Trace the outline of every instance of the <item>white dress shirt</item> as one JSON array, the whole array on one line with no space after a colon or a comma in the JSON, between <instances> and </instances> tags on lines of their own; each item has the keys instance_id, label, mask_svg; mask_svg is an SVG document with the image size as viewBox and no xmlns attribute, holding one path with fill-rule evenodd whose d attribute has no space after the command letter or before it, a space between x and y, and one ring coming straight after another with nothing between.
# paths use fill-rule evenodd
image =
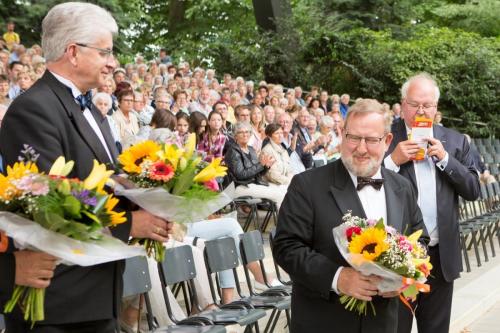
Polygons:
<instances>
[{"instance_id":1,"label":"white dress shirt","mask_svg":"<svg viewBox=\"0 0 500 333\"><path fill-rule=\"evenodd\" d=\"M366 215L367 219L371 219L378 220L382 217L386 225L387 221L387 216L386 201L384 185L383 184L379 191L372 187L374 186L364 186L361 190L357 191L358 196L360 200L364 211ZM338 278L343 267L340 267L335 274L332 284L332 290L339 294L340 294L337 287L338 282ZM355 188L358 186L357 177L348 170L350 176ZM370 178L378 179L382 178L381 173L380 167L375 174L375 175Z\"/></svg>"},{"instance_id":2,"label":"white dress shirt","mask_svg":"<svg viewBox=\"0 0 500 333\"><path fill-rule=\"evenodd\" d=\"M83 111L83 115L99 139L102 145L105 149L110 161L113 163L113 159L105 140L101 131L97 123L90 110L87 108ZM64 85L70 88L76 104L80 105L76 99L76 98L82 94L82 92L69 80L53 72L50 73L55 76L54 77Z\"/></svg>"}]
</instances>

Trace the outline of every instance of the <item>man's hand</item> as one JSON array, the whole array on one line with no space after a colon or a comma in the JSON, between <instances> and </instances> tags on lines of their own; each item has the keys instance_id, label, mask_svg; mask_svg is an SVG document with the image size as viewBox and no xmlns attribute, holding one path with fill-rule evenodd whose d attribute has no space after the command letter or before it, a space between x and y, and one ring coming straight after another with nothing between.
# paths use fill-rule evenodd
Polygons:
<instances>
[{"instance_id":1,"label":"man's hand","mask_svg":"<svg viewBox=\"0 0 500 333\"><path fill-rule=\"evenodd\" d=\"M433 157L431 156L436 156L437 160L439 161L443 160L446 154L446 152L441 142L441 141L438 140L434 138L427 138L426 140L428 141L430 145L428 149L427 150L427 155Z\"/></svg>"},{"instance_id":2,"label":"man's hand","mask_svg":"<svg viewBox=\"0 0 500 333\"><path fill-rule=\"evenodd\" d=\"M365 276L358 272L352 268L348 267L344 267L341 271L338 278L337 285L337 290L341 293L346 295L351 296L357 299L367 301L371 301L373 296L378 294L377 284L380 280L380 278L373 275L369 276Z\"/></svg>"},{"instance_id":3,"label":"man's hand","mask_svg":"<svg viewBox=\"0 0 500 333\"><path fill-rule=\"evenodd\" d=\"M408 140L399 142L397 145L393 152L392 151L391 157L395 164L399 166L415 158L416 154L420 149L418 145L415 141Z\"/></svg>"},{"instance_id":4,"label":"man's hand","mask_svg":"<svg viewBox=\"0 0 500 333\"><path fill-rule=\"evenodd\" d=\"M166 221L151 214L142 209L137 211L132 212L132 223L130 235L135 238L147 238L158 241L163 242L168 241L168 236L172 231L172 227L173 223Z\"/></svg>"},{"instance_id":5,"label":"man's hand","mask_svg":"<svg viewBox=\"0 0 500 333\"><path fill-rule=\"evenodd\" d=\"M27 250L20 251L17 251L13 253L15 257L15 284L17 285L38 288L46 288L50 285L50 281L54 274L54 270L56 267L57 258L49 254Z\"/></svg>"}]
</instances>

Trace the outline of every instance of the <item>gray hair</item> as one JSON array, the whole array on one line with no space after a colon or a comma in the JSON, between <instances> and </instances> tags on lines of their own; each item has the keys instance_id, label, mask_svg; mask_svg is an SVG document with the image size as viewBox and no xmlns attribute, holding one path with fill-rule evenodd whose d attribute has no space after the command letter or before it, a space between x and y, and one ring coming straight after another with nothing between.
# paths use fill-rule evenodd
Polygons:
<instances>
[{"instance_id":1,"label":"gray hair","mask_svg":"<svg viewBox=\"0 0 500 333\"><path fill-rule=\"evenodd\" d=\"M384 134L390 133L391 129L392 118L390 113L385 111L383 105L374 99L361 99L350 107L346 117L345 122L344 128L347 129L349 120L354 116L359 114L363 114L376 113L382 115L384 120Z\"/></svg>"},{"instance_id":2,"label":"gray hair","mask_svg":"<svg viewBox=\"0 0 500 333\"><path fill-rule=\"evenodd\" d=\"M108 105L110 108L112 105L112 99L110 95L109 94L102 92L98 92L100 93L95 94L92 99L92 103L96 105L99 100L104 100Z\"/></svg>"},{"instance_id":3,"label":"gray hair","mask_svg":"<svg viewBox=\"0 0 500 333\"><path fill-rule=\"evenodd\" d=\"M96 5L88 3L72 2L68 2L54 6L48 13L43 20L42 25L42 48L47 62L53 62L58 60L64 53L69 43L76 42L90 44L95 42L101 36L106 33L110 33L112 36L118 34L118 27L116 22L108 11Z\"/></svg>"},{"instance_id":4,"label":"gray hair","mask_svg":"<svg viewBox=\"0 0 500 333\"><path fill-rule=\"evenodd\" d=\"M238 122L235 124L234 131L235 134L242 130L245 130L252 131L252 127L249 122L243 121L245 122Z\"/></svg>"},{"instance_id":5,"label":"gray hair","mask_svg":"<svg viewBox=\"0 0 500 333\"><path fill-rule=\"evenodd\" d=\"M402 86L401 89L401 96L403 101L407 98L407 94L410 86L414 81L423 80L429 81L433 86L435 91L435 98L434 103L438 103L440 95L440 91L436 81L435 80L431 75L425 72L423 72L409 78Z\"/></svg>"},{"instance_id":6,"label":"gray hair","mask_svg":"<svg viewBox=\"0 0 500 333\"><path fill-rule=\"evenodd\" d=\"M320 119L319 125L322 126L334 126L333 118L329 116L322 116Z\"/></svg>"}]
</instances>

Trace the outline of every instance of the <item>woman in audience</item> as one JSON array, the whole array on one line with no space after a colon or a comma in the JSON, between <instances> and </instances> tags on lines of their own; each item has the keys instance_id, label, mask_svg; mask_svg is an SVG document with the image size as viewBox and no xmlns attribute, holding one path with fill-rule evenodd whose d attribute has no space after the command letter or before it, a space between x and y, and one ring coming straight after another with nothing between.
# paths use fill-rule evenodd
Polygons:
<instances>
[{"instance_id":1,"label":"woman in audience","mask_svg":"<svg viewBox=\"0 0 500 333\"><path fill-rule=\"evenodd\" d=\"M265 131L266 135L269 139L269 143L264 146L261 153L273 157L275 161L265 174L265 179L272 183L282 185L288 185L290 182L294 174L290 164L290 158L286 149L281 145L283 138L283 130L281 126L273 123L267 126Z\"/></svg>"},{"instance_id":2,"label":"woman in audience","mask_svg":"<svg viewBox=\"0 0 500 333\"><path fill-rule=\"evenodd\" d=\"M258 198L263 198L271 200L275 202L279 208L286 192L287 187L282 185L270 184L263 179L263 175L270 169L275 162L275 159L267 154L261 154L259 159L254 149L249 144L249 139L253 128L247 122L240 122L235 125L235 138L236 144L230 145L225 156L225 161L228 168L228 174L231 179L235 183L236 187L235 193L236 197L247 196L252 196Z\"/></svg>"},{"instance_id":3,"label":"woman in audience","mask_svg":"<svg viewBox=\"0 0 500 333\"><path fill-rule=\"evenodd\" d=\"M9 88L10 88L9 84L9 80L7 76L5 75L0 75L0 109L5 109L5 112L11 101L8 97Z\"/></svg>"},{"instance_id":4,"label":"woman in audience","mask_svg":"<svg viewBox=\"0 0 500 333\"><path fill-rule=\"evenodd\" d=\"M121 90L117 96L119 109L112 115L116 123L120 136L120 140L124 146L125 149L125 142L129 142L134 141L133 138L138 134L139 130L138 120L132 111L133 111L134 94L132 90Z\"/></svg>"},{"instance_id":5,"label":"woman in audience","mask_svg":"<svg viewBox=\"0 0 500 333\"><path fill-rule=\"evenodd\" d=\"M259 154L262 148L262 144L265 137L264 119L261 107L255 106L250 106L250 122L252 129L251 137L248 144L253 147L257 154Z\"/></svg>"},{"instance_id":6,"label":"woman in audience","mask_svg":"<svg viewBox=\"0 0 500 333\"><path fill-rule=\"evenodd\" d=\"M196 112L191 113L190 117L189 126L189 132L191 133L195 133L196 137L196 141L197 143L201 141L206 130L207 125L208 123L207 118L203 113L195 111Z\"/></svg>"},{"instance_id":7,"label":"woman in audience","mask_svg":"<svg viewBox=\"0 0 500 333\"><path fill-rule=\"evenodd\" d=\"M186 142L188 138L190 133L189 128L189 123L190 117L186 114L182 112L176 114L176 123L177 121L176 128L177 141L179 145L179 146L183 146Z\"/></svg>"},{"instance_id":8,"label":"woman in audience","mask_svg":"<svg viewBox=\"0 0 500 333\"><path fill-rule=\"evenodd\" d=\"M150 125L146 125L141 127L138 134L131 140L123 143L124 146L128 147L133 144L143 141L148 140L152 140L156 142L163 143L177 143L177 138L173 131L175 130L176 124L176 119L174 115L168 110L164 109L157 109L154 113L151 119Z\"/></svg>"},{"instance_id":9,"label":"woman in audience","mask_svg":"<svg viewBox=\"0 0 500 333\"><path fill-rule=\"evenodd\" d=\"M216 158L222 158L224 149L227 139L225 135L221 132L223 119L221 114L216 111L211 111L208 117L208 128L205 132L202 138L197 145L197 150L205 155L204 160L209 162Z\"/></svg>"}]
</instances>

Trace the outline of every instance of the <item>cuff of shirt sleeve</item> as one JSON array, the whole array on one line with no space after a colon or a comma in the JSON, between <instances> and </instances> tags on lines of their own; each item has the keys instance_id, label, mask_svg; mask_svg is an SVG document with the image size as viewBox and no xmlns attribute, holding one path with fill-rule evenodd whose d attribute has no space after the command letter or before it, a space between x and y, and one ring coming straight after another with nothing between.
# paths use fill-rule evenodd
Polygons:
<instances>
[{"instance_id":1,"label":"cuff of shirt sleeve","mask_svg":"<svg viewBox=\"0 0 500 333\"><path fill-rule=\"evenodd\" d=\"M340 293L337 288L338 280L340 273L343 268L342 266L338 268L334 276L332 283L332 289L336 294L340 295Z\"/></svg>"},{"instance_id":2,"label":"cuff of shirt sleeve","mask_svg":"<svg viewBox=\"0 0 500 333\"><path fill-rule=\"evenodd\" d=\"M445 154L445 157L440 161L436 163L436 166L442 171L444 171L447 165L449 160L449 155L447 151Z\"/></svg>"},{"instance_id":3,"label":"cuff of shirt sleeve","mask_svg":"<svg viewBox=\"0 0 500 333\"><path fill-rule=\"evenodd\" d=\"M395 163L392 159L391 155L388 155L384 160L384 166L385 168L397 173L399 172L400 168L399 166L395 164Z\"/></svg>"}]
</instances>

